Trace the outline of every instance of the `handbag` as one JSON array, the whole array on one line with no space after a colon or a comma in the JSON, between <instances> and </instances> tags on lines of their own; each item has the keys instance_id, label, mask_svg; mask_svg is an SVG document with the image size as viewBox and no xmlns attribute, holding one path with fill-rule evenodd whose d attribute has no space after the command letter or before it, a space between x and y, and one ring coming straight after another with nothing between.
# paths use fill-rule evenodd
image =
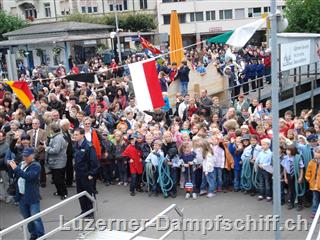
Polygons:
<instances>
[{"instance_id":1,"label":"handbag","mask_svg":"<svg viewBox=\"0 0 320 240\"><path fill-rule=\"evenodd\" d=\"M193 184L191 180L190 167L188 167L188 182L185 183L185 191L188 192L192 192L193 190Z\"/></svg>"}]
</instances>

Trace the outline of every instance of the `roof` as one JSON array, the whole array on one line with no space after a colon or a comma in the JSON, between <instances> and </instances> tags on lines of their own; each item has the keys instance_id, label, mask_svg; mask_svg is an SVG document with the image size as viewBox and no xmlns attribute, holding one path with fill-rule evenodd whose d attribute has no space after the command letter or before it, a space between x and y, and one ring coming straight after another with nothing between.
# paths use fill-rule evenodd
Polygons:
<instances>
[{"instance_id":1,"label":"roof","mask_svg":"<svg viewBox=\"0 0 320 240\"><path fill-rule=\"evenodd\" d=\"M95 30L107 30L112 29L115 27L109 25L95 24L90 23L74 22L56 22L52 23L38 24L33 25L14 31L3 34L6 37L24 35L38 34L49 33L78 31Z\"/></svg>"},{"instance_id":2,"label":"roof","mask_svg":"<svg viewBox=\"0 0 320 240\"><path fill-rule=\"evenodd\" d=\"M75 35L65 34L61 36L43 37L39 38L39 37L20 39L9 40L1 41L0 43L0 47L12 46L19 45L32 45L42 43L53 43L73 41L82 41L86 40L103 39L110 38L110 35L107 33L96 33L94 34L89 34ZM120 37L131 37L138 36L138 32L120 32ZM140 33L140 35L154 35L154 32L143 32L145 33Z\"/></svg>"},{"instance_id":3,"label":"roof","mask_svg":"<svg viewBox=\"0 0 320 240\"><path fill-rule=\"evenodd\" d=\"M278 37L291 38L305 38L303 37L308 38L320 38L320 34L314 33L293 33L290 32L286 33L278 33L277 35Z\"/></svg>"}]
</instances>

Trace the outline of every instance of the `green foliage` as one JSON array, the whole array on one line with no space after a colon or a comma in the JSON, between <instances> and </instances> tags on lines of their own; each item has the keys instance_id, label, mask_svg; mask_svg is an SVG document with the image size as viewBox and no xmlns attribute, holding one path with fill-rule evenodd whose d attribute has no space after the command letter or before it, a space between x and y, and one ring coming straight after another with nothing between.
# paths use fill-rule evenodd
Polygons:
<instances>
[{"instance_id":1,"label":"green foliage","mask_svg":"<svg viewBox=\"0 0 320 240\"><path fill-rule=\"evenodd\" d=\"M289 25L287 29L288 32L301 32L320 33L320 0L286 0L286 9L285 14L289 22Z\"/></svg>"},{"instance_id":2,"label":"green foliage","mask_svg":"<svg viewBox=\"0 0 320 240\"><path fill-rule=\"evenodd\" d=\"M134 32L141 31L150 31L155 29L156 27L155 19L153 15L149 14L119 14L118 18L119 28L124 30L125 31L130 31ZM115 17L114 14L110 14L101 16L94 16L87 14L82 14L78 13L71 15L67 16L64 20L67 21L71 21L91 23L109 25L115 26L116 25L115 21Z\"/></svg>"},{"instance_id":3,"label":"green foliage","mask_svg":"<svg viewBox=\"0 0 320 240\"><path fill-rule=\"evenodd\" d=\"M21 28L26 27L27 25L26 21L18 17L10 15L3 11L0 11L0 40L2 40L4 39L3 34L12 31L17 30Z\"/></svg>"}]
</instances>

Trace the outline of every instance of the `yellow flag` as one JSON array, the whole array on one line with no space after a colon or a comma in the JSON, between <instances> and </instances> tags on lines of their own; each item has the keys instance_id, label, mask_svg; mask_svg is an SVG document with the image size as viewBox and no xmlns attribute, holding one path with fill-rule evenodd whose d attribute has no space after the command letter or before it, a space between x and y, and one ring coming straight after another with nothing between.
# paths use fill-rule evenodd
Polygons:
<instances>
[{"instance_id":1,"label":"yellow flag","mask_svg":"<svg viewBox=\"0 0 320 240\"><path fill-rule=\"evenodd\" d=\"M184 58L184 54L183 47L182 38L180 30L179 22L177 13L174 9L171 13L170 20L170 62L176 62L178 66L179 66L181 62Z\"/></svg>"}]
</instances>

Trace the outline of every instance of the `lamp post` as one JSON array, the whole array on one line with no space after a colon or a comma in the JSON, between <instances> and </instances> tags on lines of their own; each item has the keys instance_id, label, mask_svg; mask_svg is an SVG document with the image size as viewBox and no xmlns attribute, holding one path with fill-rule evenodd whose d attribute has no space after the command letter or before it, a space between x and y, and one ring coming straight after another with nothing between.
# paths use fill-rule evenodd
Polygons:
<instances>
[{"instance_id":1,"label":"lamp post","mask_svg":"<svg viewBox=\"0 0 320 240\"><path fill-rule=\"evenodd\" d=\"M279 240L280 238L280 231L281 201L280 178L280 172L279 149L279 97L278 93L279 87L278 68L277 59L278 52L277 45L277 18L276 14L277 8L276 0L271 0L271 12L270 16L271 24L271 67L272 89L272 129L273 137L272 142L273 164L273 216L277 216L278 220L276 223L275 235L274 239Z\"/></svg>"},{"instance_id":2,"label":"lamp post","mask_svg":"<svg viewBox=\"0 0 320 240\"><path fill-rule=\"evenodd\" d=\"M115 14L116 30L117 43L117 47L119 62L120 63L122 62L121 53L121 46L119 32L118 14L117 12L118 12L116 5L116 0L113 0L113 7Z\"/></svg>"}]
</instances>

